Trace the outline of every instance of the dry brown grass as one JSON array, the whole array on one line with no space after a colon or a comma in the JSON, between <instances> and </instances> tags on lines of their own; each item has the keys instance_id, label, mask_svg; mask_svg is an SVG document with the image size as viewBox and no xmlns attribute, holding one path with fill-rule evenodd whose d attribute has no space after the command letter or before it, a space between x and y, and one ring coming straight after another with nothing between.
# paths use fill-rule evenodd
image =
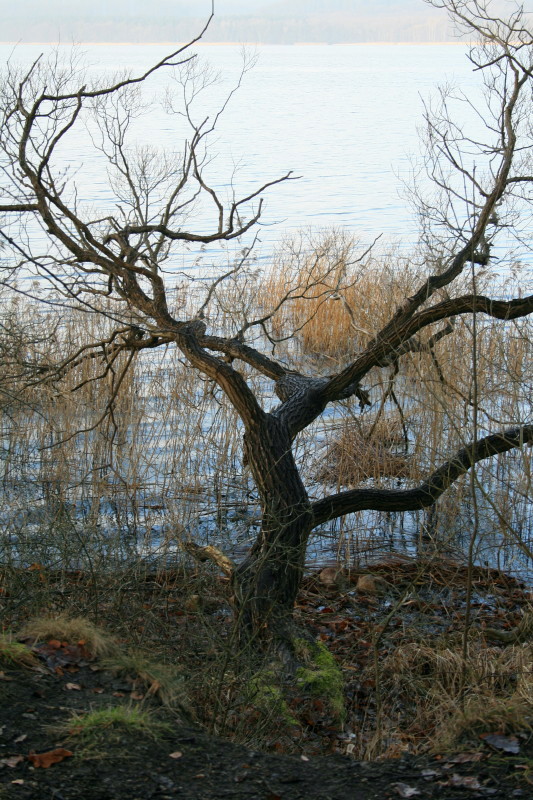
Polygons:
<instances>
[{"instance_id":1,"label":"dry brown grass","mask_svg":"<svg viewBox=\"0 0 533 800\"><path fill-rule=\"evenodd\" d=\"M498 731L512 733L533 728L533 644L513 645L503 648L486 646L482 641L475 640L470 643L468 656L465 664L460 646L448 646L444 643L429 644L413 642L399 647L383 661L381 674L385 693L384 704L392 714L388 714L392 719L395 709L403 708L403 731L423 732L421 739L424 748L431 747L436 750L456 748L467 740L475 740L483 733Z\"/></svg>"},{"instance_id":2,"label":"dry brown grass","mask_svg":"<svg viewBox=\"0 0 533 800\"><path fill-rule=\"evenodd\" d=\"M117 651L117 644L112 637L89 620L82 617L71 617L65 614L36 617L27 622L19 632L20 637L40 642L46 642L53 639L67 642L71 644L84 643L84 647L95 657L101 658L113 656Z\"/></svg>"},{"instance_id":3,"label":"dry brown grass","mask_svg":"<svg viewBox=\"0 0 533 800\"><path fill-rule=\"evenodd\" d=\"M386 420L382 420L374 429L365 433L364 427L353 422L345 424L333 437L324 456L319 463L315 479L322 483L343 486L355 486L368 479L373 479L377 482L382 478L412 478L416 476L415 465L410 457L398 451L403 442L397 426L392 421L389 427Z\"/></svg>"},{"instance_id":4,"label":"dry brown grass","mask_svg":"<svg viewBox=\"0 0 533 800\"><path fill-rule=\"evenodd\" d=\"M260 304L265 310L280 305L272 320L273 332L280 338L295 330L304 352L335 357L355 352L363 347L388 320L395 307L413 290L420 280L420 272L394 254L376 258L363 255L364 249L355 239L336 231L326 235L317 241L309 237L287 243L264 278L258 298Z\"/></svg>"}]
</instances>

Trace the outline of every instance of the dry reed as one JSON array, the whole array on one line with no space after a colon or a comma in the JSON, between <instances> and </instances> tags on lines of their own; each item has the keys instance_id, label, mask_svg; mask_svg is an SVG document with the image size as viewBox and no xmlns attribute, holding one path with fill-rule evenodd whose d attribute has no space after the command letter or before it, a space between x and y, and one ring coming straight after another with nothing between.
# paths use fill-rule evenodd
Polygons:
<instances>
[{"instance_id":1,"label":"dry reed","mask_svg":"<svg viewBox=\"0 0 533 800\"><path fill-rule=\"evenodd\" d=\"M251 542L257 527L258 503L241 455L241 430L237 417L216 388L183 364L175 348L144 354L131 363L115 398L112 391L126 364L124 355L110 366L99 358L88 360L53 383L42 378L28 387L28 365L49 365L71 348L108 336L111 324L104 316L67 312L38 312L23 300L6 299L0 334L0 357L8 368L2 386L2 462L3 510L0 516L0 557L6 567L36 563L62 569L87 568L94 574L127 567L139 573L156 565L182 564L181 540L188 539L213 543L235 555ZM453 332L439 340L432 350L405 354L398 362L368 375L372 407L361 418L353 400L338 405L297 439L296 452L305 479L315 495L323 493L323 482L341 488L367 482L407 486L432 470L468 439L472 420L471 330L468 321L458 321ZM264 324L270 337L290 337L277 345L280 355L299 368L325 374L341 365L370 339L419 279L419 270L395 254L360 258L354 241L331 232L320 242L305 240L289 245L259 282L257 269L248 268L219 286L205 312L227 331L237 330L276 304L280 307ZM480 320L477 374L480 426L489 431L528 417L533 396L531 323L527 320L504 323ZM524 450L478 465L485 534L475 556L504 566L532 547L533 527L527 501L532 489L530 451ZM464 534L469 511L469 485L463 479L427 514L400 515L385 522L394 539L407 529L414 546L429 533L437 545ZM362 540L380 545L385 527L383 515L368 513L351 516L321 532L330 552L352 559ZM243 369L265 407L273 405L271 386ZM94 427L111 401L111 412L100 426ZM259 340L263 335L261 325L248 329ZM184 287L178 287L177 300L183 304Z\"/></svg>"}]
</instances>

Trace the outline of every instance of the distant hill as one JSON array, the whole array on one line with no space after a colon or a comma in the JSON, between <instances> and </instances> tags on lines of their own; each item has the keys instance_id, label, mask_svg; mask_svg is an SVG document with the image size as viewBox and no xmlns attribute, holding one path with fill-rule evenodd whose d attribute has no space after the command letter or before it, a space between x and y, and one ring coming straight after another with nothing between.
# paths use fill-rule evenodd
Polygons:
<instances>
[{"instance_id":1,"label":"distant hill","mask_svg":"<svg viewBox=\"0 0 533 800\"><path fill-rule=\"evenodd\" d=\"M204 41L229 41L291 44L297 42L442 41L451 37L446 14L431 8L421 0L216 0L216 15ZM0 39L4 41L153 41L184 41L194 36L201 28L211 9L210 0L115 0L24 0L19 4L0 0L1 13Z\"/></svg>"},{"instance_id":2,"label":"distant hill","mask_svg":"<svg viewBox=\"0 0 533 800\"><path fill-rule=\"evenodd\" d=\"M423 15L429 10L421 0L374 0L370 2L366 0L274 0L274 2L267 2L263 1L256 13L260 16L264 16L281 18L286 17L298 17L305 18L317 15L328 15L341 13L352 17L363 16L380 16L384 14L398 14L411 13ZM254 4L248 4L248 11L242 11L241 13L251 14L250 8Z\"/></svg>"}]
</instances>

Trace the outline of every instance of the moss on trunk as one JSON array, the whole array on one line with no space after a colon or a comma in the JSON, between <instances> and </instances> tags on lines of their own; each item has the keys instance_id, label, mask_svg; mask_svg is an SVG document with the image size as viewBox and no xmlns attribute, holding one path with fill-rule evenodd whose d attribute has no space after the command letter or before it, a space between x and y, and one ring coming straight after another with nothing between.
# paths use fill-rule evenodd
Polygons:
<instances>
[{"instance_id":1,"label":"moss on trunk","mask_svg":"<svg viewBox=\"0 0 533 800\"><path fill-rule=\"evenodd\" d=\"M342 673L336 661L325 645L319 641L311 643L303 639L297 639L295 643L296 656L305 664L296 670L296 679L299 684L324 702L331 713L341 722L345 719L344 694L344 683Z\"/></svg>"}]
</instances>

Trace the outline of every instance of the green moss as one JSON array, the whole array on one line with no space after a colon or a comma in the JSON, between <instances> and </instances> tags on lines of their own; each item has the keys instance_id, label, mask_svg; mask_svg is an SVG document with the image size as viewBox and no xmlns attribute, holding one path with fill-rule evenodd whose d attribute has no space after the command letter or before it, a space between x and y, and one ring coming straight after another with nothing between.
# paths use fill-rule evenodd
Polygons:
<instances>
[{"instance_id":1,"label":"green moss","mask_svg":"<svg viewBox=\"0 0 533 800\"><path fill-rule=\"evenodd\" d=\"M344 683L341 671L332 655L322 642L310 643L303 640L294 640L295 652L299 658L305 658L306 666L298 668L296 675L297 681L314 695L321 698L339 721L343 721L345 716L344 699Z\"/></svg>"},{"instance_id":2,"label":"green moss","mask_svg":"<svg viewBox=\"0 0 533 800\"><path fill-rule=\"evenodd\" d=\"M38 662L26 645L20 643L8 636L4 635L0 635L0 665L10 667L35 667Z\"/></svg>"},{"instance_id":3,"label":"green moss","mask_svg":"<svg viewBox=\"0 0 533 800\"><path fill-rule=\"evenodd\" d=\"M299 722L291 714L284 698L277 674L274 669L264 669L257 673L250 682L250 698L254 705L264 713L281 718L287 725L294 726L299 726Z\"/></svg>"},{"instance_id":4,"label":"green moss","mask_svg":"<svg viewBox=\"0 0 533 800\"><path fill-rule=\"evenodd\" d=\"M153 714L134 706L124 705L118 705L82 713L74 712L66 722L56 730L60 733L66 733L72 737L79 737L82 744L78 754L83 758L91 754L97 753L104 748L121 743L125 735L136 736L144 736L154 739L158 739L171 734L173 729L170 724L154 718Z\"/></svg>"}]
</instances>

